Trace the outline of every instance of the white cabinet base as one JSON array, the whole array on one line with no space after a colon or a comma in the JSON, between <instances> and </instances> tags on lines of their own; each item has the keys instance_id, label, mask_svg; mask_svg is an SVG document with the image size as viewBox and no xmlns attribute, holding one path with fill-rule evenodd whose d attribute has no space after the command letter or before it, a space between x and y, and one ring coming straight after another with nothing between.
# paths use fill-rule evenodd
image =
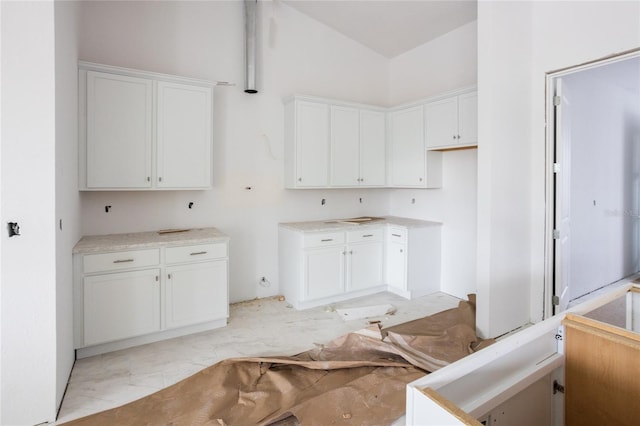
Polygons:
<instances>
[{"instance_id":1,"label":"white cabinet base","mask_svg":"<svg viewBox=\"0 0 640 426\"><path fill-rule=\"evenodd\" d=\"M200 332L208 331L216 328L225 327L227 324L227 318L223 318L217 320L179 328L172 329L137 337L81 348L76 349L76 359L80 359L114 351L173 338Z\"/></svg>"}]
</instances>

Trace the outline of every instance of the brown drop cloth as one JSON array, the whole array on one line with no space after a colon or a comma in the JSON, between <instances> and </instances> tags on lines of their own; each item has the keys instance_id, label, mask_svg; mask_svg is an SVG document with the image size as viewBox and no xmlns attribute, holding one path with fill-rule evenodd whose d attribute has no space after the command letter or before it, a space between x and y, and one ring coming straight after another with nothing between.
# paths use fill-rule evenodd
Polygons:
<instances>
[{"instance_id":1,"label":"brown drop cloth","mask_svg":"<svg viewBox=\"0 0 640 426\"><path fill-rule=\"evenodd\" d=\"M267 425L282 420L295 418L301 425L388 425L403 415L405 408L405 385L425 374L457 360L490 343L475 336L475 297L471 294L469 302L462 301L457 308L396 326L380 329L373 327L339 337L326 345L294 356L229 359L218 363L169 387L129 404L66 423L70 426L99 425Z\"/></svg>"}]
</instances>

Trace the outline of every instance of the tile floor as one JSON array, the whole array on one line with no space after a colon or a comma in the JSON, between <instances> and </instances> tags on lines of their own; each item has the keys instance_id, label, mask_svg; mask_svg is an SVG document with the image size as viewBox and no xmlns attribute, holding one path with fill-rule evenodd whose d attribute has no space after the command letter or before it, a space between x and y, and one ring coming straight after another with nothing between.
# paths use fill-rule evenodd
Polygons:
<instances>
[{"instance_id":1,"label":"tile floor","mask_svg":"<svg viewBox=\"0 0 640 426\"><path fill-rule=\"evenodd\" d=\"M87 358L76 361L60 411L57 423L61 423L127 403L148 395L183 379L206 367L224 359L235 357L277 355L291 355L313 348L315 344L323 344L346 333L366 327L370 320L379 319L386 326L405 322L457 306L459 299L444 293L436 293L409 301L390 293L381 293L332 305L300 311L291 308L286 301L279 301L275 298L260 299L231 305L230 316L227 327ZM383 317L349 321L345 321L335 312L334 308L370 306L389 303L397 308L397 313Z\"/></svg>"}]
</instances>

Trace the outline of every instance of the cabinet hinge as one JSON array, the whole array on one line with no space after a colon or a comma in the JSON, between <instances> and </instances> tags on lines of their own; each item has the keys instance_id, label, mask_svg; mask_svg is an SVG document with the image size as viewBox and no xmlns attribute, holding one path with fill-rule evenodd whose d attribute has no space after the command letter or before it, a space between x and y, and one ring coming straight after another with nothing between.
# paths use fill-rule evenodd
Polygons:
<instances>
[{"instance_id":1,"label":"cabinet hinge","mask_svg":"<svg viewBox=\"0 0 640 426\"><path fill-rule=\"evenodd\" d=\"M553 239L559 239L560 237L560 231L558 229L554 229L552 233Z\"/></svg>"},{"instance_id":2,"label":"cabinet hinge","mask_svg":"<svg viewBox=\"0 0 640 426\"><path fill-rule=\"evenodd\" d=\"M553 104L554 106L558 106L561 105L561 97L556 95L556 96L553 97Z\"/></svg>"},{"instance_id":3,"label":"cabinet hinge","mask_svg":"<svg viewBox=\"0 0 640 426\"><path fill-rule=\"evenodd\" d=\"M553 173L558 173L560 170L560 164L558 163L553 163L553 168L552 166Z\"/></svg>"},{"instance_id":4,"label":"cabinet hinge","mask_svg":"<svg viewBox=\"0 0 640 426\"><path fill-rule=\"evenodd\" d=\"M560 297L556 295L552 296L552 303L554 306L558 306L560 303Z\"/></svg>"},{"instance_id":5,"label":"cabinet hinge","mask_svg":"<svg viewBox=\"0 0 640 426\"><path fill-rule=\"evenodd\" d=\"M565 387L562 385L556 380L554 380L553 385L553 394L555 394L559 392L564 394L565 392Z\"/></svg>"}]
</instances>

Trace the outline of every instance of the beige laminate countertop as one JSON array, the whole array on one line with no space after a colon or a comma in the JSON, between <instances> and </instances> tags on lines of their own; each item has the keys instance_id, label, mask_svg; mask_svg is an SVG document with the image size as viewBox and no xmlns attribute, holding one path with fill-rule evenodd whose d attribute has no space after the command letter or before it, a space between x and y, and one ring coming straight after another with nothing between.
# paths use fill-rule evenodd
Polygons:
<instances>
[{"instance_id":1,"label":"beige laminate countertop","mask_svg":"<svg viewBox=\"0 0 640 426\"><path fill-rule=\"evenodd\" d=\"M383 216L378 220L372 221L361 224L344 223L344 221L349 219L331 219L320 221L292 222L280 223L279 226L302 232L318 232L327 231L344 230L388 224L401 226L409 228L417 228L435 226L440 226L443 224L438 222L391 216Z\"/></svg>"},{"instance_id":2,"label":"beige laminate countertop","mask_svg":"<svg viewBox=\"0 0 640 426\"><path fill-rule=\"evenodd\" d=\"M73 254L116 251L173 246L189 244L201 244L219 242L225 242L229 240L228 236L215 228L200 228L196 229L189 229L185 231L166 233L161 233L157 231L133 233L113 234L106 235L86 236L82 237L73 249Z\"/></svg>"}]
</instances>

